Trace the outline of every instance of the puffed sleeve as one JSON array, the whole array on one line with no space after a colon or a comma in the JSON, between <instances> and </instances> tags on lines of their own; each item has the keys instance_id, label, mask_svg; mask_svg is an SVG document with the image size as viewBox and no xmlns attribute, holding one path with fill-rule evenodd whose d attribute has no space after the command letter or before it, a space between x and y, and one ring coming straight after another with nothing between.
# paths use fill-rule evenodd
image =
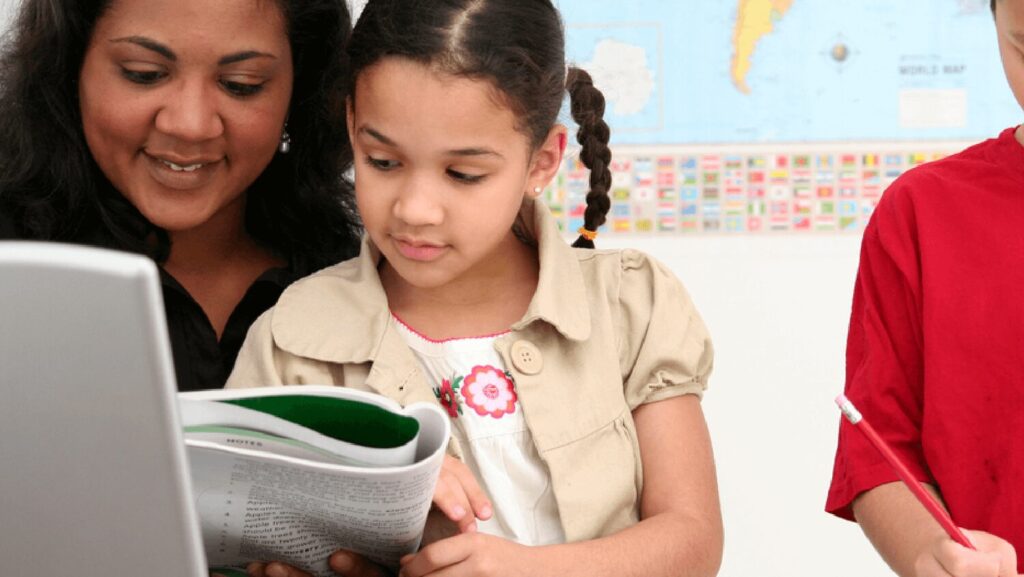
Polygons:
<instances>
[{"instance_id":1,"label":"puffed sleeve","mask_svg":"<svg viewBox=\"0 0 1024 577\"><path fill-rule=\"evenodd\" d=\"M274 309L272 308L263 313L251 326L238 355L235 365L226 383L225 388L245 388L275 386L280 386L284 384L276 368L275 358L278 354L271 331L271 320Z\"/></svg>"},{"instance_id":2,"label":"puffed sleeve","mask_svg":"<svg viewBox=\"0 0 1024 577\"><path fill-rule=\"evenodd\" d=\"M702 395L713 367L713 348L709 333L681 282L663 264L640 252L627 250L622 252L622 266L618 297L619 311L619 355L626 400L631 410L640 405L686 394Z\"/></svg>"}]
</instances>

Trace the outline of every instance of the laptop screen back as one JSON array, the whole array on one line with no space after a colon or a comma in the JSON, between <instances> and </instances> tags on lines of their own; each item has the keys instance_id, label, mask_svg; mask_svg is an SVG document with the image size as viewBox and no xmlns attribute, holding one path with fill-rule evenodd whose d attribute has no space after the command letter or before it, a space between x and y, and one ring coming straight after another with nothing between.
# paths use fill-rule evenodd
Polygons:
<instances>
[{"instance_id":1,"label":"laptop screen back","mask_svg":"<svg viewBox=\"0 0 1024 577\"><path fill-rule=\"evenodd\" d=\"M7 568L23 574L96 576L142 574L152 577L200 577L206 575L202 545L189 488L188 474L177 413L176 389L157 270L152 261L137 255L51 243L0 242L0 559Z\"/></svg>"}]
</instances>

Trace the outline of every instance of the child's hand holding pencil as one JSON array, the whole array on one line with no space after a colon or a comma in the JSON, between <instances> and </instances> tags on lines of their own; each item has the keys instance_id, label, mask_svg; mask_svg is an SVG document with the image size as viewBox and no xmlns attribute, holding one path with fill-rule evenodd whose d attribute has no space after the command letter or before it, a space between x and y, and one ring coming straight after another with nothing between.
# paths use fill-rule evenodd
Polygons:
<instances>
[{"instance_id":1,"label":"child's hand holding pencil","mask_svg":"<svg viewBox=\"0 0 1024 577\"><path fill-rule=\"evenodd\" d=\"M966 548L944 535L931 542L931 546L919 554L915 562L915 577L1018 577L1016 570L1016 554L1012 545L1003 539L985 532L960 529L975 547L971 549Z\"/></svg>"},{"instance_id":2,"label":"child's hand holding pencil","mask_svg":"<svg viewBox=\"0 0 1024 577\"><path fill-rule=\"evenodd\" d=\"M912 475L904 464L855 407L843 394L835 399L848 421L865 436L886 460L904 484L938 524L942 527L943 531L915 556L913 567L913 577L1019 577L1016 571L1017 559L1014 547L1007 541L986 532L965 530L956 526L943 506Z\"/></svg>"}]
</instances>

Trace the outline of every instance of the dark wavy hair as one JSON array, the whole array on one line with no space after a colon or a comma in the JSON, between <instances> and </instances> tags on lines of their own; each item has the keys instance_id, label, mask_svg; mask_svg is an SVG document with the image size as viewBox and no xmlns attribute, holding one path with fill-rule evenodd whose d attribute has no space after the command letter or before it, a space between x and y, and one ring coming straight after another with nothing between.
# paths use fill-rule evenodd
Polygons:
<instances>
[{"instance_id":1,"label":"dark wavy hair","mask_svg":"<svg viewBox=\"0 0 1024 577\"><path fill-rule=\"evenodd\" d=\"M162 262L170 250L168 234L148 222L111 184L94 161L85 141L78 98L78 78L93 28L113 0L23 0L0 56L0 212L12 221L20 238L91 244L146 254ZM351 33L351 20L344 0L273 0L280 6L286 20L294 62L294 82L287 126L293 142L289 155L278 154L247 191L246 227L255 239L300 269L311 270L350 257L358 251L359 227L352 186L344 175L352 164L352 151L343 120L348 61L343 49Z\"/></svg>"},{"instance_id":2,"label":"dark wavy hair","mask_svg":"<svg viewBox=\"0 0 1024 577\"><path fill-rule=\"evenodd\" d=\"M611 183L609 129L604 120L605 99L584 70L574 67L566 68L564 30L560 15L550 0L369 0L355 28L348 49L351 64L349 86L354 89L359 73L386 56L405 57L448 74L490 81L521 122L520 130L529 136L533 147L539 147L557 120L565 93L569 92L572 116L579 126L577 140L582 146L580 158L591 171L584 227L593 232L604 222L610 203L607 193ZM593 249L593 242L581 236L573 245Z\"/></svg>"}]
</instances>

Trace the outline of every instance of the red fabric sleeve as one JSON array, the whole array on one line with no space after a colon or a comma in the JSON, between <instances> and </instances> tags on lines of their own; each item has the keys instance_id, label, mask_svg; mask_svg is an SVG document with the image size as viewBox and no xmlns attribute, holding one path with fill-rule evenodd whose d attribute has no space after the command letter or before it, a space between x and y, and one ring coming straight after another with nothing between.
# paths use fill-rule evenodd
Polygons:
<instances>
[{"instance_id":1,"label":"red fabric sleeve","mask_svg":"<svg viewBox=\"0 0 1024 577\"><path fill-rule=\"evenodd\" d=\"M864 234L847 341L845 394L920 480L931 481L921 447L922 383L921 270L913 200L908 190L921 178L910 172L887 190ZM898 480L896 473L860 432L842 419L831 485L825 506L828 512L852 520L851 502L861 493L882 484Z\"/></svg>"}]
</instances>

